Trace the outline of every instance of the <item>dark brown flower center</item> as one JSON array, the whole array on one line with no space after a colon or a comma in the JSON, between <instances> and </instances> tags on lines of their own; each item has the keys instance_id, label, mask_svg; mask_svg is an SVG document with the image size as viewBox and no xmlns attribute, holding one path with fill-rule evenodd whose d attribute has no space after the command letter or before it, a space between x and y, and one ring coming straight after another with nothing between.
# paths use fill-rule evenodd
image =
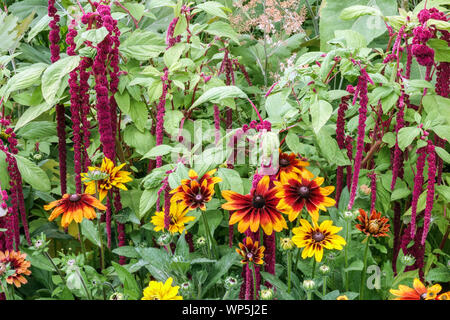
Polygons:
<instances>
[{"instance_id":1,"label":"dark brown flower center","mask_svg":"<svg viewBox=\"0 0 450 320\"><path fill-rule=\"evenodd\" d=\"M204 199L202 194L198 194L194 197L196 198L194 198L197 203L201 203L203 200Z\"/></svg>"},{"instance_id":2,"label":"dark brown flower center","mask_svg":"<svg viewBox=\"0 0 450 320\"><path fill-rule=\"evenodd\" d=\"M263 207L265 204L265 200L263 196L259 195L255 195L253 198L253 207L258 208L258 209Z\"/></svg>"},{"instance_id":3,"label":"dark brown flower center","mask_svg":"<svg viewBox=\"0 0 450 320\"><path fill-rule=\"evenodd\" d=\"M81 198L82 197L78 194L72 194L69 196L69 200L72 202L76 202L80 200Z\"/></svg>"},{"instance_id":4,"label":"dark brown flower center","mask_svg":"<svg viewBox=\"0 0 450 320\"><path fill-rule=\"evenodd\" d=\"M281 167L285 167L289 166L290 163L289 160L283 158L281 159L280 159L279 163Z\"/></svg>"},{"instance_id":5,"label":"dark brown flower center","mask_svg":"<svg viewBox=\"0 0 450 320\"><path fill-rule=\"evenodd\" d=\"M300 186L297 190L298 193L300 197L304 198L308 198L310 194L310 190L309 187L305 186Z\"/></svg>"},{"instance_id":6,"label":"dark brown flower center","mask_svg":"<svg viewBox=\"0 0 450 320\"><path fill-rule=\"evenodd\" d=\"M316 231L312 233L312 239L316 242L320 242L324 240L325 236L324 234L318 231Z\"/></svg>"}]
</instances>

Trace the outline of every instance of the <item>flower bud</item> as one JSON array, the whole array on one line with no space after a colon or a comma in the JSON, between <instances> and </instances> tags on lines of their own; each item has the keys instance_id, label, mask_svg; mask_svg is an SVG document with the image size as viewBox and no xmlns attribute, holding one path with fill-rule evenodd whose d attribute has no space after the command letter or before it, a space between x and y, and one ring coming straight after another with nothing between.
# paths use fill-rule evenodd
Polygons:
<instances>
[{"instance_id":1,"label":"flower bud","mask_svg":"<svg viewBox=\"0 0 450 320\"><path fill-rule=\"evenodd\" d=\"M304 280L303 283L303 287L307 290L313 290L315 287L315 282L312 280Z\"/></svg>"},{"instance_id":2,"label":"flower bud","mask_svg":"<svg viewBox=\"0 0 450 320\"><path fill-rule=\"evenodd\" d=\"M167 233L165 233L161 235L157 240L158 245L163 246L165 246L169 244L171 240L171 236Z\"/></svg>"},{"instance_id":3,"label":"flower bud","mask_svg":"<svg viewBox=\"0 0 450 320\"><path fill-rule=\"evenodd\" d=\"M118 292L114 292L110 297L109 300L124 300L124 295L122 293Z\"/></svg>"},{"instance_id":4,"label":"flower bud","mask_svg":"<svg viewBox=\"0 0 450 320\"><path fill-rule=\"evenodd\" d=\"M272 300L273 298L273 290L270 288L266 289L260 291L260 296L261 300Z\"/></svg>"},{"instance_id":5,"label":"flower bud","mask_svg":"<svg viewBox=\"0 0 450 320\"><path fill-rule=\"evenodd\" d=\"M407 266L412 266L415 262L415 258L413 256L409 255L406 255L401 258L402 263Z\"/></svg>"},{"instance_id":6,"label":"flower bud","mask_svg":"<svg viewBox=\"0 0 450 320\"><path fill-rule=\"evenodd\" d=\"M42 155L38 153L33 155L33 159L36 161L38 161L42 160Z\"/></svg>"},{"instance_id":7,"label":"flower bud","mask_svg":"<svg viewBox=\"0 0 450 320\"><path fill-rule=\"evenodd\" d=\"M345 211L343 214L344 219L348 221L351 221L355 219L355 215L354 212L350 211Z\"/></svg>"},{"instance_id":8,"label":"flower bud","mask_svg":"<svg viewBox=\"0 0 450 320\"><path fill-rule=\"evenodd\" d=\"M203 237L199 237L196 241L196 245L199 247L203 247L206 243L206 239Z\"/></svg>"},{"instance_id":9,"label":"flower bud","mask_svg":"<svg viewBox=\"0 0 450 320\"><path fill-rule=\"evenodd\" d=\"M329 266L325 265L323 265L319 267L319 271L324 275L328 274L330 271L330 270Z\"/></svg>"},{"instance_id":10,"label":"flower bud","mask_svg":"<svg viewBox=\"0 0 450 320\"><path fill-rule=\"evenodd\" d=\"M360 190L363 194L368 195L370 195L371 191L370 187L369 187L365 184L364 184L360 186Z\"/></svg>"},{"instance_id":11,"label":"flower bud","mask_svg":"<svg viewBox=\"0 0 450 320\"><path fill-rule=\"evenodd\" d=\"M346 295L342 295L340 296L339 296L335 299L338 300L349 300L347 296Z\"/></svg>"},{"instance_id":12,"label":"flower bud","mask_svg":"<svg viewBox=\"0 0 450 320\"><path fill-rule=\"evenodd\" d=\"M280 245L282 249L287 251L292 249L294 245L293 240L292 242L291 238L281 238L280 241Z\"/></svg>"},{"instance_id":13,"label":"flower bud","mask_svg":"<svg viewBox=\"0 0 450 320\"><path fill-rule=\"evenodd\" d=\"M227 291L237 286L237 282L236 278L230 276L225 279L224 285Z\"/></svg>"}]
</instances>

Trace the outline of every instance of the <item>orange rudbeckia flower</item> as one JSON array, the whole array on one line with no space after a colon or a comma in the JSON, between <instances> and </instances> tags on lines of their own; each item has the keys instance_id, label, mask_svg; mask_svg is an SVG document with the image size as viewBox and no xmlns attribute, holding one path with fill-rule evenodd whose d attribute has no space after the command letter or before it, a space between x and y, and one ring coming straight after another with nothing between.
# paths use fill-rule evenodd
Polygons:
<instances>
[{"instance_id":1,"label":"orange rudbeckia flower","mask_svg":"<svg viewBox=\"0 0 450 320\"><path fill-rule=\"evenodd\" d=\"M24 275L30 275L32 271L28 269L31 265L30 261L25 260L27 254L23 254L19 251L7 251L5 252L0 251L0 265L5 265L9 263L10 267L15 273L6 278L6 282L9 284L14 284L18 289L23 284L28 283Z\"/></svg>"},{"instance_id":2,"label":"orange rudbeckia flower","mask_svg":"<svg viewBox=\"0 0 450 320\"><path fill-rule=\"evenodd\" d=\"M438 297L438 293L443 289L438 283L428 288L418 279L416 278L413 283L413 288L403 285L399 285L398 290L391 289L390 292L392 295L396 296L395 300L435 300L444 295L448 296L448 293L442 294Z\"/></svg>"},{"instance_id":3,"label":"orange rudbeckia flower","mask_svg":"<svg viewBox=\"0 0 450 320\"><path fill-rule=\"evenodd\" d=\"M96 213L94 208L101 210L106 210L106 206L105 206L98 200L92 196L87 194L65 194L62 199L54 201L44 206L44 210L50 210L54 208L49 218L49 221L52 221L62 214L61 226L65 228L69 226L69 225L74 219L76 223L80 223L85 218L91 220L97 218Z\"/></svg>"},{"instance_id":4,"label":"orange rudbeckia flower","mask_svg":"<svg viewBox=\"0 0 450 320\"><path fill-rule=\"evenodd\" d=\"M217 171L215 169L208 172L199 179L198 174L192 168L189 172L189 179L184 179L181 181L181 185L169 192L174 195L171 198L171 202L182 202L182 204L190 210L195 210L197 207L204 211L206 210L206 203L209 202L214 194L214 185L223 180L219 177L215 177L211 176Z\"/></svg>"},{"instance_id":5,"label":"orange rudbeckia flower","mask_svg":"<svg viewBox=\"0 0 450 320\"><path fill-rule=\"evenodd\" d=\"M356 228L367 235L372 235L370 236L377 237L388 236L389 229L390 225L388 223L389 219L381 216L381 213L377 213L374 209L369 217L363 209L359 209L360 215L356 218L362 223L356 225Z\"/></svg>"},{"instance_id":6,"label":"orange rudbeckia flower","mask_svg":"<svg viewBox=\"0 0 450 320\"><path fill-rule=\"evenodd\" d=\"M283 152L279 154L279 170L276 176L276 180L284 179L288 175L294 173L299 174L297 175L303 176L309 179L313 179L313 174L305 168L309 166L309 162L303 160L297 157L295 153L288 154Z\"/></svg>"},{"instance_id":7,"label":"orange rudbeckia flower","mask_svg":"<svg viewBox=\"0 0 450 320\"><path fill-rule=\"evenodd\" d=\"M239 248L241 249L236 248L236 252L240 255L241 255L243 259L241 261L242 264L247 264L250 262L257 264L262 264L265 262L263 261L265 248L264 246L259 246L259 242L257 241L253 242L253 241L250 237L246 237L243 242L244 243L239 243Z\"/></svg>"},{"instance_id":8,"label":"orange rudbeckia flower","mask_svg":"<svg viewBox=\"0 0 450 320\"><path fill-rule=\"evenodd\" d=\"M295 220L301 212L304 206L314 221L318 221L319 215L319 210L326 211L326 207L334 206L336 202L333 198L326 197L333 192L335 188L333 186L319 187L324 183L324 178L318 177L312 180L305 177L298 176L294 174L290 174L280 181L275 181L276 196L281 199L277 208L282 212L288 215L289 222Z\"/></svg>"},{"instance_id":9,"label":"orange rudbeckia flower","mask_svg":"<svg viewBox=\"0 0 450 320\"><path fill-rule=\"evenodd\" d=\"M280 200L275 196L276 192L275 188L269 189L269 184L270 180L269 176L264 176L258 183L256 188L246 195L242 195L230 190L226 190L222 191L222 195L228 202L222 205L222 208L234 212L230 217L229 224L232 225L239 222L238 227L239 232L244 233L249 227L252 232L258 232L260 225L267 235L271 235L274 229L277 233L283 229L287 229L287 225L284 218L276 208Z\"/></svg>"}]
</instances>

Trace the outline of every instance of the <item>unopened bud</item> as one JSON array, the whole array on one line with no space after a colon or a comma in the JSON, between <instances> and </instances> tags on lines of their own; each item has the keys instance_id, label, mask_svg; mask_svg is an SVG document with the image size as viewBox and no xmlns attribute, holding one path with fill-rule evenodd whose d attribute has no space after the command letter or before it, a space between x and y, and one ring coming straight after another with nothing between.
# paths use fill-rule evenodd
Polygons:
<instances>
[{"instance_id":1,"label":"unopened bud","mask_svg":"<svg viewBox=\"0 0 450 320\"><path fill-rule=\"evenodd\" d=\"M260 292L260 298L263 300L272 300L273 298L273 290L270 288L262 290Z\"/></svg>"},{"instance_id":2,"label":"unopened bud","mask_svg":"<svg viewBox=\"0 0 450 320\"><path fill-rule=\"evenodd\" d=\"M237 282L236 278L235 278L231 276L230 276L226 278L224 284L226 289L229 290L235 287L236 286L238 282Z\"/></svg>"},{"instance_id":3,"label":"unopened bud","mask_svg":"<svg viewBox=\"0 0 450 320\"><path fill-rule=\"evenodd\" d=\"M323 265L319 267L319 271L324 275L328 274L330 270L330 269L327 265Z\"/></svg>"},{"instance_id":4,"label":"unopened bud","mask_svg":"<svg viewBox=\"0 0 450 320\"><path fill-rule=\"evenodd\" d=\"M315 282L312 280L304 280L303 283L303 287L307 290L313 290L315 287Z\"/></svg>"},{"instance_id":5,"label":"unopened bud","mask_svg":"<svg viewBox=\"0 0 450 320\"><path fill-rule=\"evenodd\" d=\"M124 300L124 295L122 293L118 292L114 292L110 297L109 300Z\"/></svg>"},{"instance_id":6,"label":"unopened bud","mask_svg":"<svg viewBox=\"0 0 450 320\"><path fill-rule=\"evenodd\" d=\"M287 251L292 249L294 245L293 240L292 242L291 238L281 238L280 241L280 245L282 249Z\"/></svg>"},{"instance_id":7,"label":"unopened bud","mask_svg":"<svg viewBox=\"0 0 450 320\"><path fill-rule=\"evenodd\" d=\"M412 266L415 262L415 258L413 256L409 255L404 255L406 256L403 256L401 260L404 265L408 266Z\"/></svg>"}]
</instances>

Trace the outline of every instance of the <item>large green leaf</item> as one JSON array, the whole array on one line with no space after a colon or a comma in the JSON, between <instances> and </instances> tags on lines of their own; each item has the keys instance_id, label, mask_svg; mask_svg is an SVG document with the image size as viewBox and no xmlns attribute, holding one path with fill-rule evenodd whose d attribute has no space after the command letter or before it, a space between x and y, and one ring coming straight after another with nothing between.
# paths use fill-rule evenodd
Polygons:
<instances>
[{"instance_id":1,"label":"large green leaf","mask_svg":"<svg viewBox=\"0 0 450 320\"><path fill-rule=\"evenodd\" d=\"M39 167L34 163L26 158L19 155L15 155L17 162L18 168L21 174L23 180L28 183L34 188L40 191L47 192L51 191L51 186L50 181L46 173Z\"/></svg>"},{"instance_id":2,"label":"large green leaf","mask_svg":"<svg viewBox=\"0 0 450 320\"><path fill-rule=\"evenodd\" d=\"M141 290L136 280L132 274L123 266L122 266L115 262L112 262L112 265L121 282L123 283L124 287L124 293L129 296L130 299L135 300L139 299Z\"/></svg>"},{"instance_id":3,"label":"large green leaf","mask_svg":"<svg viewBox=\"0 0 450 320\"><path fill-rule=\"evenodd\" d=\"M17 90L26 89L38 83L42 73L48 65L44 63L37 63L23 68L22 68L11 78L9 80L5 86L0 89L0 95L3 95L5 100L8 98L10 93Z\"/></svg>"},{"instance_id":4,"label":"large green leaf","mask_svg":"<svg viewBox=\"0 0 450 320\"><path fill-rule=\"evenodd\" d=\"M28 107L18 120L15 126L16 131L17 130L21 128L27 124L31 121L38 117L45 112L51 109L53 106L45 102L43 102L43 103L36 106Z\"/></svg>"},{"instance_id":5,"label":"large green leaf","mask_svg":"<svg viewBox=\"0 0 450 320\"><path fill-rule=\"evenodd\" d=\"M219 103L223 100L229 98L242 98L247 99L247 96L242 90L235 86L221 86L219 87L215 87L208 90L200 96L190 108L191 109L206 102Z\"/></svg>"},{"instance_id":6,"label":"large green leaf","mask_svg":"<svg viewBox=\"0 0 450 320\"><path fill-rule=\"evenodd\" d=\"M138 29L134 31L121 43L120 48L120 52L128 58L137 59L135 60L145 61L151 58L157 57L160 53L164 52L165 48L166 48L164 40L161 36L155 33L148 31L143 31Z\"/></svg>"},{"instance_id":7,"label":"large green leaf","mask_svg":"<svg viewBox=\"0 0 450 320\"><path fill-rule=\"evenodd\" d=\"M224 168L219 168L218 171L217 176L221 177L223 181L219 183L219 186L222 191L225 190L231 190L243 195L244 191L242 179L237 171L232 169Z\"/></svg>"},{"instance_id":8,"label":"large green leaf","mask_svg":"<svg viewBox=\"0 0 450 320\"><path fill-rule=\"evenodd\" d=\"M54 105L57 101L57 94L60 90L61 86L67 85L67 83L63 83L63 78L79 65L80 60L80 56L69 56L59 60L48 67L45 71L42 76L42 94L46 102L50 105Z\"/></svg>"},{"instance_id":9,"label":"large green leaf","mask_svg":"<svg viewBox=\"0 0 450 320\"><path fill-rule=\"evenodd\" d=\"M312 120L312 126L315 133L318 133L320 130L327 122L331 116L333 111L333 109L330 103L324 100L320 100L313 103L310 107L310 112Z\"/></svg>"}]
</instances>

